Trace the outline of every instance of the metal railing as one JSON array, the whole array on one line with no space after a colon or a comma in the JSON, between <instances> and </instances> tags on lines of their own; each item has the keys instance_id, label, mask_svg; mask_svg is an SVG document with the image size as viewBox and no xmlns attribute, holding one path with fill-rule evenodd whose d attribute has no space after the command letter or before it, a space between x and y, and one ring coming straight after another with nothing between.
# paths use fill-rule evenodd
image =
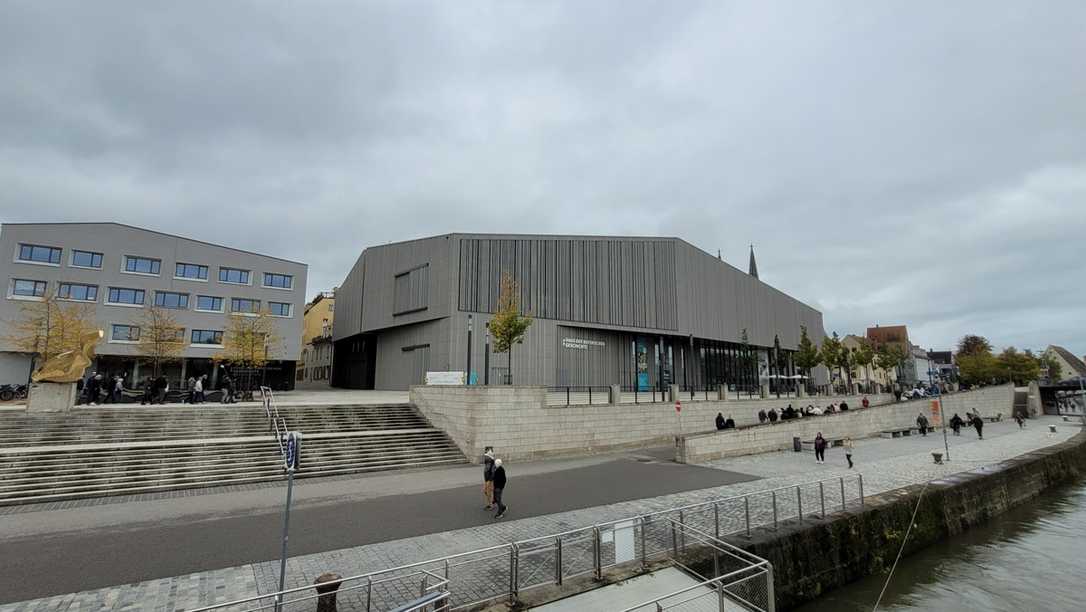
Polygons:
<instances>
[{"instance_id":1,"label":"metal railing","mask_svg":"<svg viewBox=\"0 0 1086 612\"><path fill-rule=\"evenodd\" d=\"M722 611L734 606L754 612L775 612L775 602L772 565L767 561L691 526L669 520L672 545L671 559L676 564L703 581L627 608L622 612L657 612L676 609L706 609L714 602L717 609ZM709 567L707 557L713 561ZM701 565L697 570L690 566Z\"/></svg>"},{"instance_id":2,"label":"metal railing","mask_svg":"<svg viewBox=\"0 0 1086 612\"><path fill-rule=\"evenodd\" d=\"M611 400L610 395L610 388L606 386L563 386L547 387L547 406L563 406L603 404L609 404Z\"/></svg>"},{"instance_id":3,"label":"metal railing","mask_svg":"<svg viewBox=\"0 0 1086 612\"><path fill-rule=\"evenodd\" d=\"M271 388L261 385L260 390L263 408L270 423L270 427L274 435L284 462L287 460L286 437L288 432L285 420L279 413Z\"/></svg>"},{"instance_id":4,"label":"metal railing","mask_svg":"<svg viewBox=\"0 0 1086 612\"><path fill-rule=\"evenodd\" d=\"M449 594L444 604L451 611L504 600L516 603L524 592L541 587L561 584L570 579L583 576L602 577L604 569L628 565L648 567L649 563L687 549L692 532L718 538L731 535L750 536L752 530L762 527L778 528L783 521L814 515L824 517L828 512L864 505L863 480L860 473L701 502L471 551L345 578L341 580L339 603L341 610L386 610L403 604L406 598L402 585L424 573L442 580ZM229 608L248 611L267 607L242 607L250 602L274 599L278 592L203 608L199 612ZM732 583L718 576L726 591ZM283 596L300 591L304 587L281 592Z\"/></svg>"},{"instance_id":5,"label":"metal railing","mask_svg":"<svg viewBox=\"0 0 1086 612\"><path fill-rule=\"evenodd\" d=\"M253 612L280 607L287 610L308 609L296 605L322 597L321 593L303 594L308 591L314 591L320 588L340 584L336 592L337 604L349 603L342 609L375 610L384 610L388 608L374 606L374 594L385 591L398 593L406 601L396 609L400 612L444 611L450 609L448 591L449 580L426 570L418 570L409 574L373 580L338 579L309 586L297 587L277 592L189 610L189 612L205 612L230 608ZM277 596L282 596L282 603L277 603ZM353 584L347 585L348 580Z\"/></svg>"}]
</instances>

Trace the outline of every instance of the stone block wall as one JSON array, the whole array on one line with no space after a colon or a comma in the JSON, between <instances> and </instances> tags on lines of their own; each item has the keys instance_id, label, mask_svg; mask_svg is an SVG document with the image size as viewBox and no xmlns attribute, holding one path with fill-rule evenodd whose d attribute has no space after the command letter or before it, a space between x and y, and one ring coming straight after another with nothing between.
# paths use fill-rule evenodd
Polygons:
<instances>
[{"instance_id":1,"label":"stone block wall","mask_svg":"<svg viewBox=\"0 0 1086 612\"><path fill-rule=\"evenodd\" d=\"M792 448L794 435L806 440L813 439L818 432L829 438L846 437L861 438L876 435L885 430L914 427L917 416L922 412L932 421L930 410L930 398L890 404L866 410L856 410L818 417L798 419L765 426L729 431L682 436L676 443L676 461L688 463L698 463L725 457L746 455ZM943 410L948 420L956 411L964 418L966 411L991 416L1000 413L1009 418L1014 398L1014 390L1011 384L943 396Z\"/></svg>"},{"instance_id":2,"label":"stone block wall","mask_svg":"<svg viewBox=\"0 0 1086 612\"><path fill-rule=\"evenodd\" d=\"M524 460L556 456L584 455L621 449L673 444L680 427L673 403L564 406L547 406L547 393L544 387L518 386L413 386L410 391L410 400L433 425L445 431L472 462L478 462L486 445L494 446L499 456L508 459ZM844 400L851 406L859 406L861 396L850 396L846 398L836 397L682 402L682 432L713 432L715 415L719 412L732 417L740 427L757 423L757 411L772 408L782 409L791 402L796 407L809 404L822 406ZM893 402L891 394L868 395L872 407Z\"/></svg>"}]
</instances>

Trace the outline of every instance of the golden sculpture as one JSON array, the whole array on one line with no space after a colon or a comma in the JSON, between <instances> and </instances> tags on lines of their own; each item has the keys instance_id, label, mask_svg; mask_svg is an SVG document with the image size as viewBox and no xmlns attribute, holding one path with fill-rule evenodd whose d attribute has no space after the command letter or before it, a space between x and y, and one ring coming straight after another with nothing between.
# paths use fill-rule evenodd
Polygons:
<instances>
[{"instance_id":1,"label":"golden sculpture","mask_svg":"<svg viewBox=\"0 0 1086 612\"><path fill-rule=\"evenodd\" d=\"M31 378L33 382L73 383L81 379L85 370L92 363L96 344L104 335L103 330L93 330L80 337L81 349L64 351L49 359L33 372Z\"/></svg>"}]
</instances>

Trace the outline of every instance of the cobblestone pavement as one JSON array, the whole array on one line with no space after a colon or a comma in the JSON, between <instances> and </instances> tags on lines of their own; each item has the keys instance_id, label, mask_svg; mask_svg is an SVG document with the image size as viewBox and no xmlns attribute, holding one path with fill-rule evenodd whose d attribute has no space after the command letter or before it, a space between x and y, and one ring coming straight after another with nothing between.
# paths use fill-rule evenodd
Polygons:
<instances>
[{"instance_id":1,"label":"cobblestone pavement","mask_svg":"<svg viewBox=\"0 0 1086 612\"><path fill-rule=\"evenodd\" d=\"M1041 417L1021 430L1011 421L986 425L984 440L978 440L974 430L963 430L962 437L949 437L951 462L935 466L929 452L943 449L942 433L888 440L877 438L856 441L856 470L849 470L840 447L829 450L826 464L815 464L812 453L782 452L713 461L709 466L767 477L761 480L619 503L520 520L506 520L483 526L291 558L288 563L287 586L298 587L313 583L315 577L327 570L350 576L535 537L539 537L633 516L700 502L857 473L863 474L866 495L976 469L1067 440L1082 428L1054 417ZM180 610L275 590L278 580L278 562L269 562L0 606L0 612L119 610ZM505 551L468 557L450 569L458 602L501 594L508 586L509 559ZM374 609L417 593L418 583L402 579L374 588ZM742 503L725 503L718 508L722 532L742 530L745 510ZM772 522L773 500L767 495L751 499L750 510L754 524ZM521 576L539 577L553 561L553 553L544 547L534 559L521 566ZM778 494L777 507L778 517L794 516L799 508L793 489ZM589 549L584 540L571 541L563 558L590 564ZM817 486L802 489L804 514L820 511ZM828 511L841 507L841 493L836 483L830 483L823 491ZM364 589L341 596L340 610L354 610L365 601ZM685 516L695 525L712 530L712 509ZM846 502L855 503L858 491L853 479L845 489ZM650 538L657 544L670 535L659 531ZM516 517L516 498L510 499L509 519ZM614 557L613 547L605 547L604 558ZM1048 424L1058 425L1056 434L1048 432Z\"/></svg>"}]
</instances>

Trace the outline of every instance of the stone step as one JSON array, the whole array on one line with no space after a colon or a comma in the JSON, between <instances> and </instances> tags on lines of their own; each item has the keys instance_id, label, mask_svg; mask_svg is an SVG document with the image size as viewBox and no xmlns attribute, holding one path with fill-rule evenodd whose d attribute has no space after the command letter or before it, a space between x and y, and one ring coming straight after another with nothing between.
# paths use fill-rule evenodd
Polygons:
<instances>
[{"instance_id":1,"label":"stone step","mask_svg":"<svg viewBox=\"0 0 1086 612\"><path fill-rule=\"evenodd\" d=\"M276 456L271 458L235 465L224 465L197 469L182 465L127 471L99 471L92 469L85 473L59 475L51 478L38 478L7 484L0 484L0 497L46 490L50 492L91 490L109 485L127 485L144 482L183 481L222 477L282 473L282 460ZM378 457L353 457L335 460L313 461L307 460L301 465L307 474L357 467L394 469L398 467L407 467L419 461L442 459L457 459L457 453L444 449L428 450L412 449L396 453L385 453Z\"/></svg>"},{"instance_id":2,"label":"stone step","mask_svg":"<svg viewBox=\"0 0 1086 612\"><path fill-rule=\"evenodd\" d=\"M272 441L240 448L220 449L195 449L186 453L186 449L140 449L151 451L142 453L110 453L101 451L92 455L80 453L51 454L44 457L13 456L0 466L0 480L23 477L36 473L58 472L69 466L80 467L90 465L130 466L170 464L180 461L193 462L224 462L252 456L278 456L278 450ZM357 443L344 441L334 444L316 444L312 441L306 441L304 449L307 454L323 454L343 450L359 453L370 453L406 447L422 447L447 446L447 441L440 432L435 431L429 435L382 437Z\"/></svg>"},{"instance_id":3,"label":"stone step","mask_svg":"<svg viewBox=\"0 0 1086 612\"><path fill-rule=\"evenodd\" d=\"M51 502L103 497L152 493L181 489L206 488L284 480L282 473L275 475L245 476L187 483L176 482L128 487L111 487L74 493L44 493L0 498L0 506ZM454 459L426 461L403 465L392 468L386 467L348 467L312 472L302 471L295 474L297 478L358 474L385 471L392 469L412 469L438 467L465 463L462 456L458 456Z\"/></svg>"}]
</instances>

